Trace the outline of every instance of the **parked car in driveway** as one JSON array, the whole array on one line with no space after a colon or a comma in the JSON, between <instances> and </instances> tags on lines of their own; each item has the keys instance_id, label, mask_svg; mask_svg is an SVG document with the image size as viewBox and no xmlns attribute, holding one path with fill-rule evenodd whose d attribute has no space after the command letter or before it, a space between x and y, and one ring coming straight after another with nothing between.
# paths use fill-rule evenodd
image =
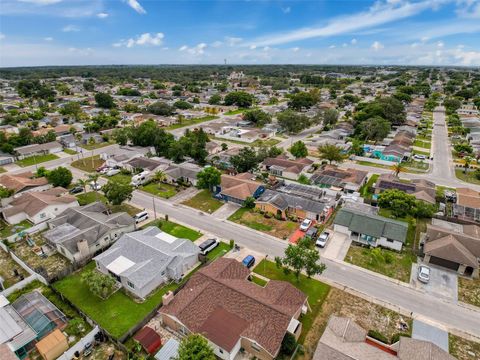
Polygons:
<instances>
[{"instance_id":1,"label":"parked car in driveway","mask_svg":"<svg viewBox=\"0 0 480 360\"><path fill-rule=\"evenodd\" d=\"M330 236L330 233L326 231L324 231L318 238L316 241L316 246L323 248L325 247L328 240Z\"/></svg>"},{"instance_id":2,"label":"parked car in driveway","mask_svg":"<svg viewBox=\"0 0 480 360\"><path fill-rule=\"evenodd\" d=\"M83 187L79 186L77 186L73 188L68 192L71 194L77 194L82 192L83 191Z\"/></svg>"},{"instance_id":3,"label":"parked car in driveway","mask_svg":"<svg viewBox=\"0 0 480 360\"><path fill-rule=\"evenodd\" d=\"M122 171L119 169L111 169L106 172L106 176L113 176L120 173Z\"/></svg>"},{"instance_id":4,"label":"parked car in driveway","mask_svg":"<svg viewBox=\"0 0 480 360\"><path fill-rule=\"evenodd\" d=\"M415 159L422 160L426 160L426 156L417 154L416 154L412 157Z\"/></svg>"},{"instance_id":5,"label":"parked car in driveway","mask_svg":"<svg viewBox=\"0 0 480 360\"><path fill-rule=\"evenodd\" d=\"M201 244L199 245L200 251L200 252L202 255L206 255L216 247L217 247L219 243L218 242L216 239L208 239Z\"/></svg>"},{"instance_id":6,"label":"parked car in driveway","mask_svg":"<svg viewBox=\"0 0 480 360\"><path fill-rule=\"evenodd\" d=\"M248 268L252 267L255 263L255 259L252 255L248 255L243 259L242 264Z\"/></svg>"},{"instance_id":7,"label":"parked car in driveway","mask_svg":"<svg viewBox=\"0 0 480 360\"><path fill-rule=\"evenodd\" d=\"M90 186L92 190L97 190L97 191L101 190L102 186L98 183L94 183L93 180L91 183L90 181Z\"/></svg>"},{"instance_id":8,"label":"parked car in driveway","mask_svg":"<svg viewBox=\"0 0 480 360\"><path fill-rule=\"evenodd\" d=\"M312 220L308 219L304 219L301 224L300 226L300 230L306 232L308 230L312 223Z\"/></svg>"},{"instance_id":9,"label":"parked car in driveway","mask_svg":"<svg viewBox=\"0 0 480 360\"><path fill-rule=\"evenodd\" d=\"M315 239L317 235L318 231L318 229L317 228L312 226L313 227L311 227L306 231L305 236L307 236L311 238L311 239Z\"/></svg>"},{"instance_id":10,"label":"parked car in driveway","mask_svg":"<svg viewBox=\"0 0 480 360\"><path fill-rule=\"evenodd\" d=\"M417 278L420 282L425 283L425 284L429 282L430 278L430 269L429 267L424 265L420 265L418 268L417 274Z\"/></svg>"}]
</instances>

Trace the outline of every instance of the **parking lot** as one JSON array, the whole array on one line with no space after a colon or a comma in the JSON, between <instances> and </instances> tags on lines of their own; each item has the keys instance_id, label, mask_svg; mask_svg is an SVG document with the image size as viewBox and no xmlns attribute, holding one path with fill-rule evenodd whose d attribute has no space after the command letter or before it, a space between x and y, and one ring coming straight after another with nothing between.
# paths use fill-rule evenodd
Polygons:
<instances>
[{"instance_id":1,"label":"parking lot","mask_svg":"<svg viewBox=\"0 0 480 360\"><path fill-rule=\"evenodd\" d=\"M427 284L421 283L417 278L418 266L422 264L413 263L412 266L410 284L416 288L424 291L432 295L450 300L457 301L458 297L458 280L456 272L445 270L429 265L430 271L430 279Z\"/></svg>"}]
</instances>

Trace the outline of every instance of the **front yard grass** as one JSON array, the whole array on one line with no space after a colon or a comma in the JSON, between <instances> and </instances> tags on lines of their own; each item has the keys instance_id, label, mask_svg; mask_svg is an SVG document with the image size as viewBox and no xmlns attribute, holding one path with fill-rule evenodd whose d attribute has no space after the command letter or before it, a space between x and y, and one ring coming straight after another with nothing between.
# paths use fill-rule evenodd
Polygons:
<instances>
[{"instance_id":1,"label":"front yard grass","mask_svg":"<svg viewBox=\"0 0 480 360\"><path fill-rule=\"evenodd\" d=\"M77 151L76 151L72 149L67 148L62 151L66 153L66 154L73 155L77 154Z\"/></svg>"},{"instance_id":2,"label":"front yard grass","mask_svg":"<svg viewBox=\"0 0 480 360\"><path fill-rule=\"evenodd\" d=\"M416 139L414 142L413 146L426 149L430 149L431 147L431 142L427 141L423 141L423 140Z\"/></svg>"},{"instance_id":3,"label":"front yard grass","mask_svg":"<svg viewBox=\"0 0 480 360\"><path fill-rule=\"evenodd\" d=\"M252 282L262 287L265 287L267 285L268 281L264 280L264 279L254 275L252 275L250 276L251 282Z\"/></svg>"},{"instance_id":4,"label":"front yard grass","mask_svg":"<svg viewBox=\"0 0 480 360\"><path fill-rule=\"evenodd\" d=\"M79 146L90 151L105 147L111 145L115 143L113 142L99 142L101 143L87 144L83 144Z\"/></svg>"},{"instance_id":5,"label":"front yard grass","mask_svg":"<svg viewBox=\"0 0 480 360\"><path fill-rule=\"evenodd\" d=\"M53 287L57 290L79 309L106 330L114 337L118 339L131 328L144 319L145 316L161 303L162 297L165 293L178 287L179 285L174 283L160 288L154 291L145 301L140 303L136 301L121 290L117 291L105 300L103 300L91 293L86 284L81 281L81 274L95 268L95 262L91 262L81 270L53 284Z\"/></svg>"},{"instance_id":6,"label":"front yard grass","mask_svg":"<svg viewBox=\"0 0 480 360\"><path fill-rule=\"evenodd\" d=\"M160 183L152 182L151 183L144 185L139 188L141 190L149 193L156 196L167 199L172 197L177 194L177 190L175 186L168 184L164 183Z\"/></svg>"},{"instance_id":7,"label":"front yard grass","mask_svg":"<svg viewBox=\"0 0 480 360\"><path fill-rule=\"evenodd\" d=\"M306 314L301 316L299 320L301 321L303 327L302 332L299 338L299 342L303 343L313 324L315 319L321 311L322 305L330 290L330 286L319 281L301 274L298 281L293 273L286 275L283 270L278 268L275 263L264 259L255 267L254 272L267 278L273 280L279 280L288 282L303 292L308 296L308 301L312 310Z\"/></svg>"},{"instance_id":8,"label":"front yard grass","mask_svg":"<svg viewBox=\"0 0 480 360\"><path fill-rule=\"evenodd\" d=\"M0 219L0 235L2 239L6 238L22 231L31 227L32 227L32 223L26 220L24 220L19 223L15 225L11 225Z\"/></svg>"},{"instance_id":9,"label":"front yard grass","mask_svg":"<svg viewBox=\"0 0 480 360\"><path fill-rule=\"evenodd\" d=\"M112 176L104 176L107 180L111 180L115 182L125 183L126 184L130 184L132 176L130 175L120 173Z\"/></svg>"},{"instance_id":10,"label":"front yard grass","mask_svg":"<svg viewBox=\"0 0 480 360\"><path fill-rule=\"evenodd\" d=\"M344 261L384 275L408 283L410 280L410 275L412 263L416 262L416 256L411 250L406 248L400 253L391 250L378 248L367 248L352 244L349 249Z\"/></svg>"},{"instance_id":11,"label":"front yard grass","mask_svg":"<svg viewBox=\"0 0 480 360\"><path fill-rule=\"evenodd\" d=\"M25 158L21 160L17 160L15 163L20 166L23 167L31 166L37 164L57 159L59 158L57 155L53 154L43 154L45 155L40 155L32 156Z\"/></svg>"},{"instance_id":12,"label":"front yard grass","mask_svg":"<svg viewBox=\"0 0 480 360\"><path fill-rule=\"evenodd\" d=\"M224 203L219 200L215 199L212 194L208 189L204 189L194 196L186 201L182 202L182 204L208 213L212 213L219 209Z\"/></svg>"},{"instance_id":13,"label":"front yard grass","mask_svg":"<svg viewBox=\"0 0 480 360\"><path fill-rule=\"evenodd\" d=\"M449 333L449 349L450 355L454 356L457 360L471 360L480 358L480 342L471 341L454 335Z\"/></svg>"},{"instance_id":14,"label":"front yard grass","mask_svg":"<svg viewBox=\"0 0 480 360\"><path fill-rule=\"evenodd\" d=\"M311 359L316 348L319 340L323 333L330 317L333 315L350 318L359 324L363 329L377 331L389 339L395 334L400 332L398 325L402 322L408 323L409 327L408 331L402 333L407 336L411 336L412 319L408 318L388 309L336 288L332 287L321 307L321 310L315 319L313 324L304 341L304 353L296 357L297 360L304 360Z\"/></svg>"},{"instance_id":15,"label":"front yard grass","mask_svg":"<svg viewBox=\"0 0 480 360\"><path fill-rule=\"evenodd\" d=\"M480 307L480 279L468 279L458 276L458 300L472 305Z\"/></svg>"},{"instance_id":16,"label":"front yard grass","mask_svg":"<svg viewBox=\"0 0 480 360\"><path fill-rule=\"evenodd\" d=\"M184 238L189 240L194 241L201 237L203 235L202 233L171 221L161 219L159 220L155 220L145 225L144 227L151 226L156 226L165 232L169 234L178 238Z\"/></svg>"},{"instance_id":17,"label":"front yard grass","mask_svg":"<svg viewBox=\"0 0 480 360\"><path fill-rule=\"evenodd\" d=\"M99 192L95 193L93 190L89 192L80 194L76 196L78 200L80 206L89 204L93 202L99 201L105 204L107 204L107 200L105 196ZM127 212L129 215L134 216L142 210L126 203L118 205L107 205L110 209L114 213L123 212Z\"/></svg>"},{"instance_id":18,"label":"front yard grass","mask_svg":"<svg viewBox=\"0 0 480 360\"><path fill-rule=\"evenodd\" d=\"M263 232L281 239L285 239L289 237L298 226L297 222L279 220L273 217L267 218L263 215L250 209L244 208L240 208L228 218L228 220L251 228L255 230Z\"/></svg>"},{"instance_id":19,"label":"front yard grass","mask_svg":"<svg viewBox=\"0 0 480 360\"><path fill-rule=\"evenodd\" d=\"M98 156L100 155L94 155L96 156L83 158L72 162L71 165L72 166L81 170L85 172L95 172L97 168L103 165L105 161Z\"/></svg>"},{"instance_id":20,"label":"front yard grass","mask_svg":"<svg viewBox=\"0 0 480 360\"><path fill-rule=\"evenodd\" d=\"M456 169L455 172L457 178L465 182L471 183L474 184L480 184L480 179L477 179L475 176L473 171L467 171L465 174L463 169Z\"/></svg>"},{"instance_id":21,"label":"front yard grass","mask_svg":"<svg viewBox=\"0 0 480 360\"><path fill-rule=\"evenodd\" d=\"M220 241L218 246L207 254L207 258L210 262L224 255L233 248L228 244L224 242Z\"/></svg>"}]
</instances>

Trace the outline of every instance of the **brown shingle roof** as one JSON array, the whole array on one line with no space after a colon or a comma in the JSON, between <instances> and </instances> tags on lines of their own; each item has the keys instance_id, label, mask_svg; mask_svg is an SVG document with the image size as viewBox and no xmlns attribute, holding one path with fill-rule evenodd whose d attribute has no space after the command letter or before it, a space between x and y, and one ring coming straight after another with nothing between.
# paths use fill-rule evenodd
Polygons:
<instances>
[{"instance_id":1,"label":"brown shingle roof","mask_svg":"<svg viewBox=\"0 0 480 360\"><path fill-rule=\"evenodd\" d=\"M227 175L223 174L221 177L221 182L222 194L236 198L244 201L247 197L252 196L261 184L260 182L255 181L250 179L254 176L249 173L243 173L235 176Z\"/></svg>"},{"instance_id":2,"label":"brown shingle roof","mask_svg":"<svg viewBox=\"0 0 480 360\"><path fill-rule=\"evenodd\" d=\"M33 173L31 172L22 173L13 175L9 174L2 175L0 178L0 184L9 189L13 189L16 193L28 187L32 187L48 185L48 180L44 177L38 178L33 178Z\"/></svg>"},{"instance_id":3,"label":"brown shingle roof","mask_svg":"<svg viewBox=\"0 0 480 360\"><path fill-rule=\"evenodd\" d=\"M212 341L219 341L218 345L229 351L231 344L235 344L241 336L255 341L272 355L276 356L291 319L296 314L306 301L306 295L287 282L270 280L265 287L261 287L247 280L250 271L234 259L219 258L210 265L200 270L192 276L185 286L175 297L171 303L161 308L159 313L164 313L175 317L192 332L201 333ZM221 322L222 319L232 323L231 327Z\"/></svg>"},{"instance_id":4,"label":"brown shingle roof","mask_svg":"<svg viewBox=\"0 0 480 360\"><path fill-rule=\"evenodd\" d=\"M304 158L293 160L288 159L283 156L280 156L276 158L267 158L263 161L263 165L268 167L273 166L283 167L286 171L298 174L302 172L304 168L313 164L313 161L306 158Z\"/></svg>"},{"instance_id":5,"label":"brown shingle roof","mask_svg":"<svg viewBox=\"0 0 480 360\"><path fill-rule=\"evenodd\" d=\"M480 193L469 188L457 188L456 193L457 191L457 204L463 206L473 208L480 208Z\"/></svg>"}]
</instances>

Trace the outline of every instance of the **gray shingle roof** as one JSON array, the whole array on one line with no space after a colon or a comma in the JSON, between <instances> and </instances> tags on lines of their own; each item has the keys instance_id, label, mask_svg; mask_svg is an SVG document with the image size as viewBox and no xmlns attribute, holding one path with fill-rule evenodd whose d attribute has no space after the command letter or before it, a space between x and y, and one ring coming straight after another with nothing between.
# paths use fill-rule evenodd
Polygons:
<instances>
[{"instance_id":1,"label":"gray shingle roof","mask_svg":"<svg viewBox=\"0 0 480 360\"><path fill-rule=\"evenodd\" d=\"M378 215L368 214L357 210L342 208L335 217L334 224L336 224L348 227L352 231L368 235L378 238L383 236L383 237L405 243L408 230L408 224L403 222L386 218Z\"/></svg>"},{"instance_id":2,"label":"gray shingle roof","mask_svg":"<svg viewBox=\"0 0 480 360\"><path fill-rule=\"evenodd\" d=\"M302 197L291 195L270 190L266 190L262 195L257 201L262 202L268 203L273 205L277 208L283 210L290 208L300 209L306 211L318 214L322 212L325 208L325 204L315 201L310 200Z\"/></svg>"}]
</instances>

